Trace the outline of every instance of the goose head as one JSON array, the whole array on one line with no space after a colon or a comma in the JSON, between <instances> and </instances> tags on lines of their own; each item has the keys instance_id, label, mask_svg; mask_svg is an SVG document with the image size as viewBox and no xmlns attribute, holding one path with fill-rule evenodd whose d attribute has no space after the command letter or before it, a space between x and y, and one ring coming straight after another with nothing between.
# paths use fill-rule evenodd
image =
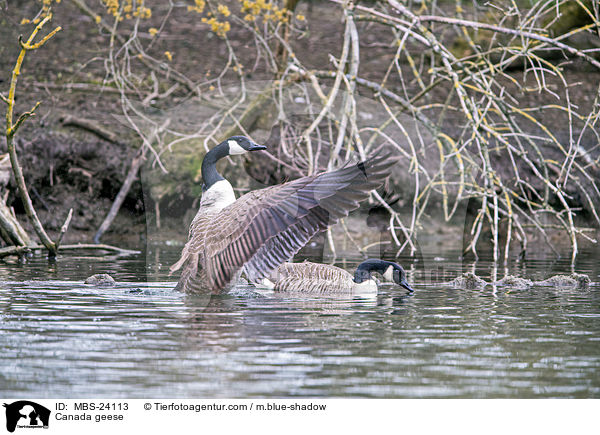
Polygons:
<instances>
[{"instance_id":1,"label":"goose head","mask_svg":"<svg viewBox=\"0 0 600 435\"><path fill-rule=\"evenodd\" d=\"M232 136L219 144L209 151L205 156L202 162L201 171L203 182L203 191L210 189L216 183L225 179L217 172L216 165L219 160L228 156L243 154L254 151L265 150L266 146L257 144L247 137L241 136Z\"/></svg>"},{"instance_id":2,"label":"goose head","mask_svg":"<svg viewBox=\"0 0 600 435\"><path fill-rule=\"evenodd\" d=\"M266 149L266 146L257 144L248 138L244 136L233 136L224 141L228 148L228 155L237 155L255 151L264 150Z\"/></svg>"},{"instance_id":3,"label":"goose head","mask_svg":"<svg viewBox=\"0 0 600 435\"><path fill-rule=\"evenodd\" d=\"M406 273L404 269L399 264L393 263L389 263L391 264L385 269L387 270L383 273L383 277L388 281L393 282L403 287L412 292L414 291L408 283L406 277Z\"/></svg>"},{"instance_id":4,"label":"goose head","mask_svg":"<svg viewBox=\"0 0 600 435\"><path fill-rule=\"evenodd\" d=\"M357 283L362 283L363 281L371 279L371 272L377 272L381 274L386 281L393 282L403 287L412 292L413 290L408 283L406 279L406 273L403 268L399 264L378 259L368 259L361 263L356 270L354 280Z\"/></svg>"}]
</instances>

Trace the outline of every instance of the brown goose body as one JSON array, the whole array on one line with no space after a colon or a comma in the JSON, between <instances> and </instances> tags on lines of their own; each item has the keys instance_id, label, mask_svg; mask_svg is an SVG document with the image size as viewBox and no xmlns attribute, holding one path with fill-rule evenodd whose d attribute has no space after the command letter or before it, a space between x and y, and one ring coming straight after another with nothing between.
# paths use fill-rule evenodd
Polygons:
<instances>
[{"instance_id":1,"label":"brown goose body","mask_svg":"<svg viewBox=\"0 0 600 435\"><path fill-rule=\"evenodd\" d=\"M329 265L314 263L306 261L302 263L285 263L279 266L272 274L270 280L274 291L305 293L316 294L348 294L362 291L360 285L354 282L352 274L338 267ZM367 285L362 285L362 290L371 293L377 293L377 285L375 281L369 280Z\"/></svg>"},{"instance_id":2,"label":"brown goose body","mask_svg":"<svg viewBox=\"0 0 600 435\"><path fill-rule=\"evenodd\" d=\"M412 292L412 289L406 280L406 273L400 265L392 262L376 259L370 259L363 262L358 266L354 275L336 266L314 263L306 261L302 263L284 263L274 270L269 279L264 280L263 284L275 291L314 294L327 294L331 295L342 294L376 294L378 290L378 282L370 275L373 271L381 274L384 280L397 283Z\"/></svg>"},{"instance_id":3,"label":"brown goose body","mask_svg":"<svg viewBox=\"0 0 600 435\"><path fill-rule=\"evenodd\" d=\"M277 267L291 258L316 234L357 208L360 202L368 197L370 191L381 185L394 161L385 155L377 155L363 162L347 165L339 169L307 176L285 183L250 192L236 200L231 185L221 177L203 193L199 210L190 227L188 241L183 250L179 261L171 267L171 272L183 268L177 289L190 293L203 292L217 293L233 284L243 269L250 282L259 282L270 274Z\"/></svg>"}]
</instances>

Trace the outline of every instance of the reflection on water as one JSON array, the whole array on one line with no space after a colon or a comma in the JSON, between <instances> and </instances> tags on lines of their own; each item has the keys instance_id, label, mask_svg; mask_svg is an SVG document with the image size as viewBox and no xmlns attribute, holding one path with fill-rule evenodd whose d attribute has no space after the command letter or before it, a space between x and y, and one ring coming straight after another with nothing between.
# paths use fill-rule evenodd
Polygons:
<instances>
[{"instance_id":1,"label":"reflection on water","mask_svg":"<svg viewBox=\"0 0 600 435\"><path fill-rule=\"evenodd\" d=\"M96 259L59 258L55 265L38 258L26 265L6 264L0 266L0 305L0 389L4 397L282 397L294 396L425 397L600 397L600 287L593 286L588 290L556 290L537 286L528 290L486 289L482 291L452 289L442 285L464 270L453 252L436 259L414 261L402 259L416 292L409 296L404 289L387 286L373 299L333 299L262 293L245 286L223 296L208 298L187 296L171 291L175 283L166 273L177 252L163 252L148 256L162 260L147 266L144 257ZM571 272L568 263L539 259L509 266L510 273L541 280L556 272ZM120 283L116 288L95 288L82 283L87 276L101 272L111 273ZM596 282L600 280L594 253L587 253L576 263L576 271L586 273ZM480 261L472 268L487 280L496 272L499 279L506 271L492 269L490 262ZM345 263L350 270L358 261Z\"/></svg>"}]
</instances>

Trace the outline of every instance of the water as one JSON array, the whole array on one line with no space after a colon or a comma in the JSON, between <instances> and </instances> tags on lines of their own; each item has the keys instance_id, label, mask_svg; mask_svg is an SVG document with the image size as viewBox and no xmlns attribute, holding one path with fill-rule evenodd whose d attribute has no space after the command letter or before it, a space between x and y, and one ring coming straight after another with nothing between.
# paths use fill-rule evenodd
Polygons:
<instances>
[{"instance_id":1,"label":"water","mask_svg":"<svg viewBox=\"0 0 600 435\"><path fill-rule=\"evenodd\" d=\"M416 291L410 296L405 290L388 285L373 299L332 299L263 294L246 287L216 298L189 297L172 291L174 283L167 275L167 267L176 257L177 249L160 248L147 256L94 258L61 257L54 265L41 258L33 258L27 265L1 264L0 270L0 338L0 390L3 397L36 398L128 397L340 397L451 398L532 398L545 397L600 398L600 287L592 286L589 290L534 288L527 290L458 290L442 284L462 272L456 253L446 253L435 259L401 260ZM509 265L509 272L539 279L571 270L567 262L544 258ZM575 268L599 282L598 253L590 252L581 255ZM82 283L92 273L109 272L120 282L116 288L95 288ZM473 269L487 280L494 271L489 261L479 261ZM346 267L353 268L357 262L347 262ZM495 271L500 279L504 269Z\"/></svg>"}]
</instances>

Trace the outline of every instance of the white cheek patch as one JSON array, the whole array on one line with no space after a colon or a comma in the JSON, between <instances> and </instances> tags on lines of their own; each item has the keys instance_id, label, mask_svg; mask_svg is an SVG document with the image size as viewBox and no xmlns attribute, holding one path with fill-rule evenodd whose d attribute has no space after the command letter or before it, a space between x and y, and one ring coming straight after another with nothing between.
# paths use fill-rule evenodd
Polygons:
<instances>
[{"instance_id":1,"label":"white cheek patch","mask_svg":"<svg viewBox=\"0 0 600 435\"><path fill-rule=\"evenodd\" d=\"M228 141L229 149L229 154L232 155L236 155L243 154L247 152L247 150L242 147L234 140L230 140Z\"/></svg>"},{"instance_id":2,"label":"white cheek patch","mask_svg":"<svg viewBox=\"0 0 600 435\"><path fill-rule=\"evenodd\" d=\"M383 275L384 279L389 282L393 282L393 273L394 269L393 266L389 266Z\"/></svg>"}]
</instances>

